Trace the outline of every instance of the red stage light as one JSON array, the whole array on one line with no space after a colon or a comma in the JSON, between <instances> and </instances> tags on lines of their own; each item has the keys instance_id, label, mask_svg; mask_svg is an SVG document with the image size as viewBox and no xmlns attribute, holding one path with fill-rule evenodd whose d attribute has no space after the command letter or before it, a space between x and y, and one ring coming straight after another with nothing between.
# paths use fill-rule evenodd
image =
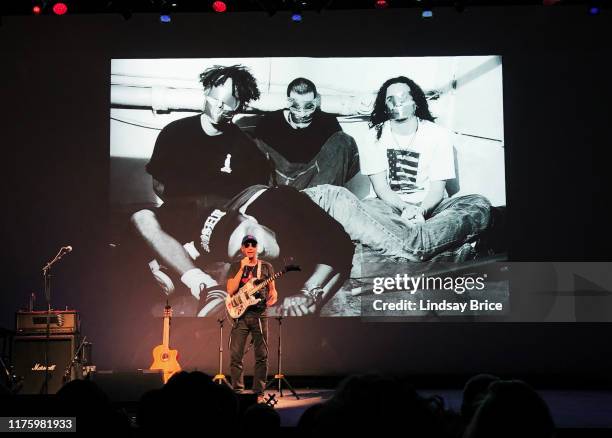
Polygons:
<instances>
[{"instance_id":1,"label":"red stage light","mask_svg":"<svg viewBox=\"0 0 612 438\"><path fill-rule=\"evenodd\" d=\"M375 5L375 7L381 9L389 7L387 6L389 5L387 0L376 0Z\"/></svg>"},{"instance_id":2,"label":"red stage light","mask_svg":"<svg viewBox=\"0 0 612 438\"><path fill-rule=\"evenodd\" d=\"M34 5L32 9L33 14L38 15L40 15L42 11L41 7L38 5Z\"/></svg>"},{"instance_id":3,"label":"red stage light","mask_svg":"<svg viewBox=\"0 0 612 438\"><path fill-rule=\"evenodd\" d=\"M217 0L213 2L212 7L215 12L220 12L218 13L224 12L227 10L227 6L225 2Z\"/></svg>"},{"instance_id":4,"label":"red stage light","mask_svg":"<svg viewBox=\"0 0 612 438\"><path fill-rule=\"evenodd\" d=\"M64 15L68 10L67 4L60 2L54 4L52 9L55 14L58 15Z\"/></svg>"}]
</instances>

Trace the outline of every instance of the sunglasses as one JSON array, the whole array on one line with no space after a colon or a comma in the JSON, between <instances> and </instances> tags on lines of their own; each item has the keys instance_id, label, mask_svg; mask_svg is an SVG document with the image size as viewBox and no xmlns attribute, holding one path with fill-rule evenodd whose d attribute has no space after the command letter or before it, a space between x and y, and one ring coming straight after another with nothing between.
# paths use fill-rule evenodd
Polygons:
<instances>
[{"instance_id":1,"label":"sunglasses","mask_svg":"<svg viewBox=\"0 0 612 438\"><path fill-rule=\"evenodd\" d=\"M402 105L408 102L414 102L411 95L407 93L398 96L396 95L388 96L385 100L386 105L389 107L397 107Z\"/></svg>"},{"instance_id":2,"label":"sunglasses","mask_svg":"<svg viewBox=\"0 0 612 438\"><path fill-rule=\"evenodd\" d=\"M221 106L222 109L227 112L232 112L237 110L239 105L238 103L233 107L224 102L220 100L210 96L206 96L206 98L210 103L212 106L217 107Z\"/></svg>"},{"instance_id":3,"label":"sunglasses","mask_svg":"<svg viewBox=\"0 0 612 438\"><path fill-rule=\"evenodd\" d=\"M252 247L254 248L257 247L257 243L255 242L245 242L243 245L245 248Z\"/></svg>"},{"instance_id":4,"label":"sunglasses","mask_svg":"<svg viewBox=\"0 0 612 438\"><path fill-rule=\"evenodd\" d=\"M310 112L315 110L316 108L316 104L312 103L308 103L307 105L301 106L297 104L294 104L290 105L289 109L293 112Z\"/></svg>"}]
</instances>

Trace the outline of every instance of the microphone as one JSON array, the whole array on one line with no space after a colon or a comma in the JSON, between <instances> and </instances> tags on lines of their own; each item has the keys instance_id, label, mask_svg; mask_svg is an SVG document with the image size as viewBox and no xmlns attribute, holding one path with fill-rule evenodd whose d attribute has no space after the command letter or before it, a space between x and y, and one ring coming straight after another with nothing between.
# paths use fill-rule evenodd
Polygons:
<instances>
[{"instance_id":1,"label":"microphone","mask_svg":"<svg viewBox=\"0 0 612 438\"><path fill-rule=\"evenodd\" d=\"M43 267L43 272L45 276L48 274L49 270L53 264L54 264L59 260L65 255L71 252L72 252L73 248L70 244L66 246L62 246L59 251L57 255ZM48 297L47 296L47 301L49 301Z\"/></svg>"}]
</instances>

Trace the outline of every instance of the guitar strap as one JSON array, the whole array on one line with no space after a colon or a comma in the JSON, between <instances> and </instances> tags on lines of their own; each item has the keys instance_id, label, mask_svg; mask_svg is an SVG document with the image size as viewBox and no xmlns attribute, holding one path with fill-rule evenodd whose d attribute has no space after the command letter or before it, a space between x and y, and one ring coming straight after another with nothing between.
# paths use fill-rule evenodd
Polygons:
<instances>
[{"instance_id":1,"label":"guitar strap","mask_svg":"<svg viewBox=\"0 0 612 438\"><path fill-rule=\"evenodd\" d=\"M266 353L269 354L269 351L266 336L264 336L264 333L262 324L261 317L258 317L258 321L260 330L260 332L262 335L263 342L266 349ZM261 273L262 261L258 259L257 275L257 279L261 279ZM268 273L269 275L269 270Z\"/></svg>"}]
</instances>

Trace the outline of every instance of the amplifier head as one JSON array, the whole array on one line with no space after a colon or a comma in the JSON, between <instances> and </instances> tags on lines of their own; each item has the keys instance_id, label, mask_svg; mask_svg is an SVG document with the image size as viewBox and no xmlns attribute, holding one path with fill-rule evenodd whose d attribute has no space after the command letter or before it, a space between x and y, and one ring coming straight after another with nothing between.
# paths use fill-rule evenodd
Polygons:
<instances>
[{"instance_id":1,"label":"amplifier head","mask_svg":"<svg viewBox=\"0 0 612 438\"><path fill-rule=\"evenodd\" d=\"M57 333L74 334L79 332L80 326L80 321L78 312L74 311L58 311L54 310L50 312L42 311L35 311L27 312L21 311L16 313L16 332L19 334L41 334L46 333L47 327L47 320L49 323L49 329L50 333Z\"/></svg>"}]
</instances>

